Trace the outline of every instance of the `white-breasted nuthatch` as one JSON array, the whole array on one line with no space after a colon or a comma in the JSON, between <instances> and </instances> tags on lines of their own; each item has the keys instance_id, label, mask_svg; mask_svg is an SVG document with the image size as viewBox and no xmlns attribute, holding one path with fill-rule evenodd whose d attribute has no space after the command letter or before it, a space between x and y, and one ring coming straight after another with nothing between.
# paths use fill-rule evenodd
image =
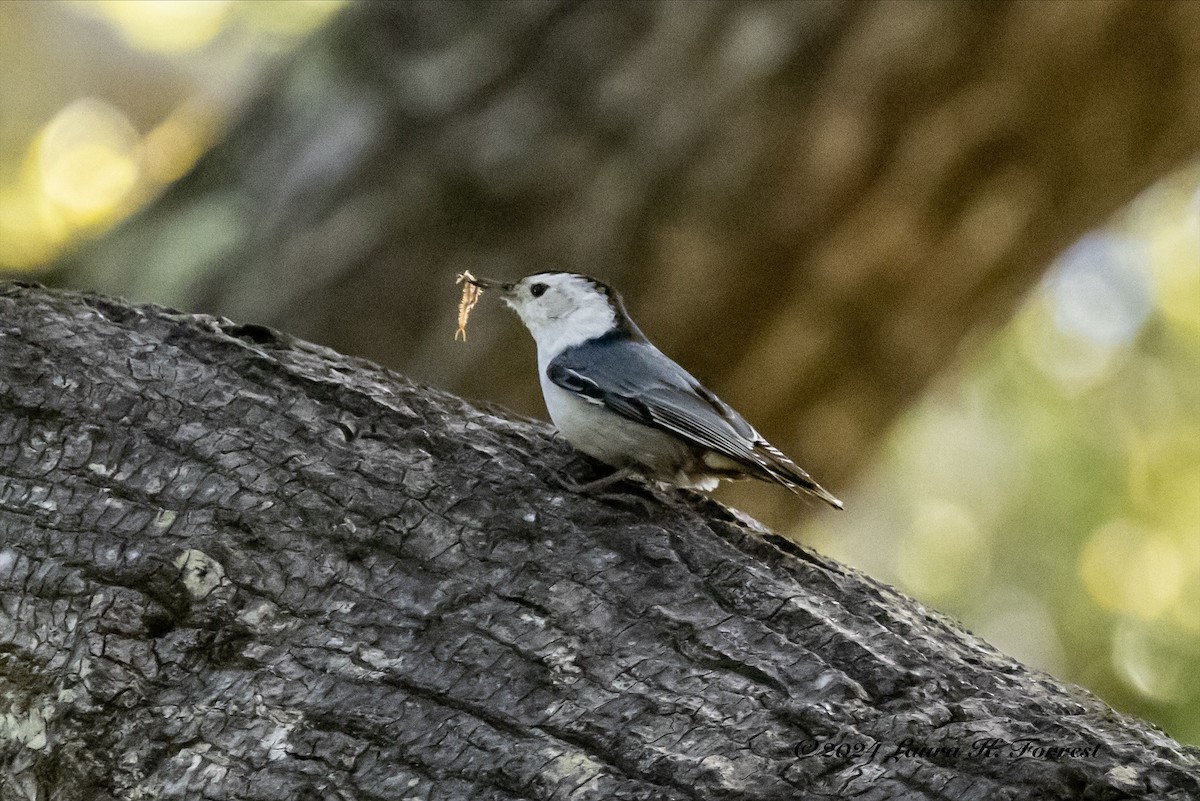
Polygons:
<instances>
[{"instance_id":1,"label":"white-breasted nuthatch","mask_svg":"<svg viewBox=\"0 0 1200 801\"><path fill-rule=\"evenodd\" d=\"M586 275L543 271L510 284L487 279L472 279L478 287L499 289L505 302L516 311L536 341L540 382L548 412L559 431L575 448L617 469L614 474L585 486L593 490L634 474L683 487L711 490L723 479L751 477L778 483L799 495L810 494L840 509L843 503L815 482L810 475L763 438L746 420L651 343L630 318L619 295L607 285Z\"/></svg>"}]
</instances>

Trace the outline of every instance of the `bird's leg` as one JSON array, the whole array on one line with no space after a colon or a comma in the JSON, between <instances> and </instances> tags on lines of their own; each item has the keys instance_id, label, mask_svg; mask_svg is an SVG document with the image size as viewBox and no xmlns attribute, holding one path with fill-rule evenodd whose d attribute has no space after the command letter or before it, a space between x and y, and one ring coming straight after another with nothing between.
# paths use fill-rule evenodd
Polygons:
<instances>
[{"instance_id":1,"label":"bird's leg","mask_svg":"<svg viewBox=\"0 0 1200 801\"><path fill-rule=\"evenodd\" d=\"M576 483L562 476L556 475L555 480L561 487L574 493L585 494L597 499L622 505L635 504L648 514L653 512L654 506L651 498L661 503L665 500L651 483L637 483L640 488L650 493L650 499L638 493L604 492L604 490L626 479L636 478L641 475L639 471L629 467L615 469L611 474L595 480L581 484Z\"/></svg>"},{"instance_id":2,"label":"bird's leg","mask_svg":"<svg viewBox=\"0 0 1200 801\"><path fill-rule=\"evenodd\" d=\"M562 488L575 493L592 494L611 486L635 475L635 471L628 467L616 469L610 474L595 480L581 484L574 482L563 476L556 476L555 480Z\"/></svg>"}]
</instances>

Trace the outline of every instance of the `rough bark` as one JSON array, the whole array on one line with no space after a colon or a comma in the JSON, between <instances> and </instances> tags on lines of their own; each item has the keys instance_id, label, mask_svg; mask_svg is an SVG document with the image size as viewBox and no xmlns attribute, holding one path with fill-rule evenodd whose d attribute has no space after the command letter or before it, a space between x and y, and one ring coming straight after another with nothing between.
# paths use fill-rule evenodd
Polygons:
<instances>
[{"instance_id":1,"label":"rough bark","mask_svg":"<svg viewBox=\"0 0 1200 801\"><path fill-rule=\"evenodd\" d=\"M278 75L219 146L145 214L64 265L70 284L274 325L468 396L491 398L528 414L542 414L524 331L479 316L476 347L453 364L442 357L442 337L453 327L450 275L461 269L512 276L552 267L595 273L614 281L651 337L835 490L869 457L893 418L951 358L967 331L999 325L1058 252L1200 147L1200 3L694 2L451 2L358 4Z\"/></svg>"},{"instance_id":2,"label":"rough bark","mask_svg":"<svg viewBox=\"0 0 1200 801\"><path fill-rule=\"evenodd\" d=\"M544 426L469 404L370 365L260 327L11 284L0 292L0 798L9 799L607 799L1193 799L1200 795L1200 753L1072 688L1008 659L956 625L882 585L741 520L699 496L632 489L603 500L556 490L552 475L586 469ZM1012 756L1024 744L1080 749L1080 753ZM971 752L995 737L996 752Z\"/></svg>"}]
</instances>

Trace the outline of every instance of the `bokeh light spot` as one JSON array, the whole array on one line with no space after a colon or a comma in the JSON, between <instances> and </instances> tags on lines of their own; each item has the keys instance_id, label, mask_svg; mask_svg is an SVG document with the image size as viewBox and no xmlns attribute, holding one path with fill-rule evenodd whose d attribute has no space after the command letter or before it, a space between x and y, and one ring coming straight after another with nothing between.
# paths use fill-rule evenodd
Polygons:
<instances>
[{"instance_id":1,"label":"bokeh light spot","mask_svg":"<svg viewBox=\"0 0 1200 801\"><path fill-rule=\"evenodd\" d=\"M137 182L139 174L138 153L139 137L127 118L113 106L92 97L74 102L59 112L43 130L35 145L43 190L48 197L60 206L73 224L88 225L101 222L118 210L118 206Z\"/></svg>"},{"instance_id":2,"label":"bokeh light spot","mask_svg":"<svg viewBox=\"0 0 1200 801\"><path fill-rule=\"evenodd\" d=\"M1081 556L1080 571L1087 591L1098 604L1107 609L1144 620L1152 620L1170 609L1177 600L1187 574L1181 551L1171 540L1124 519L1110 521L1099 527L1085 545Z\"/></svg>"},{"instance_id":3,"label":"bokeh light spot","mask_svg":"<svg viewBox=\"0 0 1200 801\"><path fill-rule=\"evenodd\" d=\"M97 0L96 5L101 12L129 43L140 50L158 52L173 52L197 49L214 39L221 30L231 5L230 0Z\"/></svg>"},{"instance_id":4,"label":"bokeh light spot","mask_svg":"<svg viewBox=\"0 0 1200 801\"><path fill-rule=\"evenodd\" d=\"M1111 375L1118 355L1118 348L1087 338L1048 323L1046 302L1042 301L1017 321L1019 344L1026 358L1046 376L1055 381L1064 392L1075 395L1090 389L1099 384Z\"/></svg>"},{"instance_id":5,"label":"bokeh light spot","mask_svg":"<svg viewBox=\"0 0 1200 801\"><path fill-rule=\"evenodd\" d=\"M1130 342L1154 308L1154 299L1149 281L1148 254L1144 246L1128 238L1109 234L1093 234L1083 238L1065 253L1052 273L1050 284L1055 323L1061 329L1102 345L1122 345Z\"/></svg>"}]
</instances>

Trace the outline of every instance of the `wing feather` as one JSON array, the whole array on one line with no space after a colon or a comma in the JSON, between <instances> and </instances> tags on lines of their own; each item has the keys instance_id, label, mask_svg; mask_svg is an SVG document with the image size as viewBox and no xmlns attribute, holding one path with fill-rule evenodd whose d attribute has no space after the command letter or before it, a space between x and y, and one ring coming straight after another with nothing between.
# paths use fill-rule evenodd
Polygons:
<instances>
[{"instance_id":1,"label":"wing feather","mask_svg":"<svg viewBox=\"0 0 1200 801\"><path fill-rule=\"evenodd\" d=\"M792 489L804 489L840 507L840 502L824 490L802 469L764 439L743 417L699 383L694 377L648 342L616 337L605 337L565 351L547 365L547 376L553 383L592 402L598 402L628 418L675 434L697 446L716 452L749 469Z\"/></svg>"}]
</instances>

